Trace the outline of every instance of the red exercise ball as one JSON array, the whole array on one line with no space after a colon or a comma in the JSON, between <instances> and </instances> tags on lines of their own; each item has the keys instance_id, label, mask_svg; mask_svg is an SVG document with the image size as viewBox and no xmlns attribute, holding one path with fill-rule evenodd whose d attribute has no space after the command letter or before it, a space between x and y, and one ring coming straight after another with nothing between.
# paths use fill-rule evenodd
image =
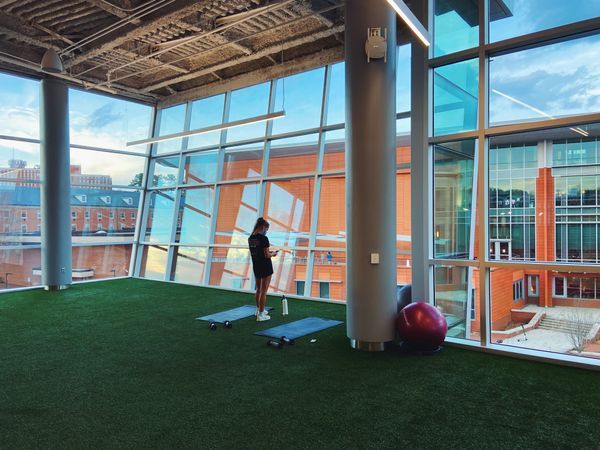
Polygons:
<instances>
[{"instance_id":1,"label":"red exercise ball","mask_svg":"<svg viewBox=\"0 0 600 450\"><path fill-rule=\"evenodd\" d=\"M447 323L445 318L439 310L430 304L421 302L417 302L409 304L398 313L396 320L397 330L401 340L411 347L420 350L429 351L436 350L444 341L447 331Z\"/></svg>"}]
</instances>

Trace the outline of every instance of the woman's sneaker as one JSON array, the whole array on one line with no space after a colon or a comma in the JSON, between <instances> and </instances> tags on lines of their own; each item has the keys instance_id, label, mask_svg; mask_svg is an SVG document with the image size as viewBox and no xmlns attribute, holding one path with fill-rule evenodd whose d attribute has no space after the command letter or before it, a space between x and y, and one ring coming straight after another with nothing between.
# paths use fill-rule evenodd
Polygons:
<instances>
[{"instance_id":1,"label":"woman's sneaker","mask_svg":"<svg viewBox=\"0 0 600 450\"><path fill-rule=\"evenodd\" d=\"M257 322L267 321L271 318L268 314L266 310L257 315Z\"/></svg>"}]
</instances>

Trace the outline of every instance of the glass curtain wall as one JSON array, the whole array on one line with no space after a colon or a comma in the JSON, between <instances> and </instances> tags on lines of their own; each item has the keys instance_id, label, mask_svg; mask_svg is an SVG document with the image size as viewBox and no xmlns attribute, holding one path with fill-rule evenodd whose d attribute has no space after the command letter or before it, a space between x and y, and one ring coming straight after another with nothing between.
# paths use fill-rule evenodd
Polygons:
<instances>
[{"instance_id":1,"label":"glass curtain wall","mask_svg":"<svg viewBox=\"0 0 600 450\"><path fill-rule=\"evenodd\" d=\"M144 169L147 160L146 149L128 150L125 144L129 140L147 137L152 120L152 107L103 95L94 94L76 89L69 89L71 156L71 193L70 198L73 247L73 282L129 275ZM0 221L0 289L34 286L41 283L41 248L39 110L40 85L38 81L9 75L0 74Z\"/></svg>"},{"instance_id":2,"label":"glass curtain wall","mask_svg":"<svg viewBox=\"0 0 600 450\"><path fill-rule=\"evenodd\" d=\"M429 57L429 76L432 86L429 150L433 172L431 265L434 301L450 319L450 337L477 342L481 345L509 351L595 364L600 357L600 260L598 252L600 149L600 64L589 55L600 53L600 27L596 19L600 16L600 1L511 1L481 0L474 2L429 0L429 16L435 39Z\"/></svg>"},{"instance_id":3,"label":"glass curtain wall","mask_svg":"<svg viewBox=\"0 0 600 450\"><path fill-rule=\"evenodd\" d=\"M285 117L266 123L258 123L191 137L153 146L136 271L140 277L243 290L253 290L254 283L247 239L257 218L262 216L272 224L268 236L272 246L281 251L273 261L274 270L269 292L343 301L346 297L345 150L345 86L344 63L339 63L264 83L161 109L157 112L156 135L201 128L285 110ZM410 209L410 158L408 129L410 97L410 48L406 45L399 47L397 103L399 127L397 143L398 211ZM410 217L398 217L398 286L410 283Z\"/></svg>"}]
</instances>

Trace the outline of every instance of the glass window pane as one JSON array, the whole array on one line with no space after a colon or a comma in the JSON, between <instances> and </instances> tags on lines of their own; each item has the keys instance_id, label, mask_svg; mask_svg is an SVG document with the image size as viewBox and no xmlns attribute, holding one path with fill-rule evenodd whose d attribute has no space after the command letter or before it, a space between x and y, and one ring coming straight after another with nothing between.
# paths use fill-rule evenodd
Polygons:
<instances>
[{"instance_id":1,"label":"glass window pane","mask_svg":"<svg viewBox=\"0 0 600 450\"><path fill-rule=\"evenodd\" d=\"M190 130L200 129L216 125L221 124L223 120L223 114L225 94L222 94L194 101L192 104L190 124ZM221 131L213 131L213 132L190 136L188 139L187 149L211 146L215 146L220 143L221 135Z\"/></svg>"},{"instance_id":2,"label":"glass window pane","mask_svg":"<svg viewBox=\"0 0 600 450\"><path fill-rule=\"evenodd\" d=\"M318 134L309 135L271 141L271 145L269 155L268 176L274 176L287 175L297 173L306 173L315 172L317 164L318 148Z\"/></svg>"},{"instance_id":3,"label":"glass window pane","mask_svg":"<svg viewBox=\"0 0 600 450\"><path fill-rule=\"evenodd\" d=\"M111 185L130 186L140 187L146 158L142 156L125 155L121 154L71 148L70 155L71 161L71 182L72 186L93 186L110 187Z\"/></svg>"},{"instance_id":4,"label":"glass window pane","mask_svg":"<svg viewBox=\"0 0 600 450\"><path fill-rule=\"evenodd\" d=\"M28 184L40 181L40 145L9 140L0 139L0 178L5 181L11 181L24 183Z\"/></svg>"},{"instance_id":5,"label":"glass window pane","mask_svg":"<svg viewBox=\"0 0 600 450\"><path fill-rule=\"evenodd\" d=\"M479 315L478 276L479 270L467 267L447 266L434 266L435 292L435 305L445 316L448 326L447 336L462 339L479 339Z\"/></svg>"},{"instance_id":6,"label":"glass window pane","mask_svg":"<svg viewBox=\"0 0 600 450\"><path fill-rule=\"evenodd\" d=\"M498 344L564 354L599 358L600 354L597 344L588 338L593 325L600 319L600 301L595 290L595 285L598 281L597 275L578 273L564 273L542 270L525 270L493 269L490 273L491 310L492 316L492 342ZM530 295L527 289L522 299L513 302L512 284L529 276L539 277L538 288L535 296Z\"/></svg>"},{"instance_id":7,"label":"glass window pane","mask_svg":"<svg viewBox=\"0 0 600 450\"><path fill-rule=\"evenodd\" d=\"M155 136L164 136L184 131L185 122L186 104L181 104L160 111L160 123L158 132ZM157 146L156 153L160 154L177 151L181 150L182 142L182 138L161 142L154 144Z\"/></svg>"},{"instance_id":8,"label":"glass window pane","mask_svg":"<svg viewBox=\"0 0 600 450\"><path fill-rule=\"evenodd\" d=\"M214 187L204 187L206 188L185 189L181 191L179 218L180 223L176 235L176 242L184 244L205 244L209 243L210 231L214 198Z\"/></svg>"},{"instance_id":9,"label":"glass window pane","mask_svg":"<svg viewBox=\"0 0 600 450\"><path fill-rule=\"evenodd\" d=\"M171 238L173 215L175 190L166 190L164 191L153 191L149 194L147 203L148 215L145 239L148 242L167 243L171 242Z\"/></svg>"},{"instance_id":10,"label":"glass window pane","mask_svg":"<svg viewBox=\"0 0 600 450\"><path fill-rule=\"evenodd\" d=\"M567 3L563 0L516 0L499 2L495 0L490 0L490 42L493 42L539 31L563 25L600 16L600 0L571 0Z\"/></svg>"},{"instance_id":11,"label":"glass window pane","mask_svg":"<svg viewBox=\"0 0 600 450\"><path fill-rule=\"evenodd\" d=\"M210 151L185 157L183 181L183 184L198 184L211 183L216 182L218 166L218 152L214 151Z\"/></svg>"},{"instance_id":12,"label":"glass window pane","mask_svg":"<svg viewBox=\"0 0 600 450\"><path fill-rule=\"evenodd\" d=\"M345 247L346 241L345 176L329 176L322 178L321 183L319 206L319 214L317 228L316 247Z\"/></svg>"},{"instance_id":13,"label":"glass window pane","mask_svg":"<svg viewBox=\"0 0 600 450\"><path fill-rule=\"evenodd\" d=\"M323 166L322 168L323 172L328 171L341 171L345 169L345 129L341 129L324 133L324 138L325 142L324 147Z\"/></svg>"},{"instance_id":14,"label":"glass window pane","mask_svg":"<svg viewBox=\"0 0 600 450\"><path fill-rule=\"evenodd\" d=\"M433 95L434 135L441 135L462 132L476 129L477 123L478 83L478 60L473 59L441 67L434 69L434 91Z\"/></svg>"},{"instance_id":15,"label":"glass window pane","mask_svg":"<svg viewBox=\"0 0 600 450\"><path fill-rule=\"evenodd\" d=\"M581 114L597 112L600 101L600 79L596 75L596 60L587 56L600 53L600 35L595 35L494 57L490 61L490 124L495 125L533 120L543 120Z\"/></svg>"},{"instance_id":16,"label":"glass window pane","mask_svg":"<svg viewBox=\"0 0 600 450\"><path fill-rule=\"evenodd\" d=\"M153 166L152 187L173 187L177 185L180 157L176 155L175 157L171 157L155 159Z\"/></svg>"},{"instance_id":17,"label":"glass window pane","mask_svg":"<svg viewBox=\"0 0 600 450\"><path fill-rule=\"evenodd\" d=\"M40 85L39 81L29 79L0 73L0 94L2 101L0 104L0 134L11 136L31 138L35 139L39 138L39 99Z\"/></svg>"},{"instance_id":18,"label":"glass window pane","mask_svg":"<svg viewBox=\"0 0 600 450\"><path fill-rule=\"evenodd\" d=\"M314 261L313 268L313 277L311 289L311 296L316 298L320 297L335 300L346 300L346 253L342 251L315 251L313 254ZM321 297L325 292L329 296Z\"/></svg>"},{"instance_id":19,"label":"glass window pane","mask_svg":"<svg viewBox=\"0 0 600 450\"><path fill-rule=\"evenodd\" d=\"M140 277L145 278L159 280L164 280L165 278L168 252L168 247L162 246L142 246L142 255L140 271Z\"/></svg>"},{"instance_id":20,"label":"glass window pane","mask_svg":"<svg viewBox=\"0 0 600 450\"><path fill-rule=\"evenodd\" d=\"M405 45L398 46L397 61L396 92L396 111L401 112L410 111L411 107L411 46L407 44Z\"/></svg>"},{"instance_id":21,"label":"glass window pane","mask_svg":"<svg viewBox=\"0 0 600 450\"><path fill-rule=\"evenodd\" d=\"M268 182L266 186L264 216L270 224L268 237L273 246L283 247L308 246L309 236L314 185L314 177L297 179Z\"/></svg>"},{"instance_id":22,"label":"glass window pane","mask_svg":"<svg viewBox=\"0 0 600 450\"><path fill-rule=\"evenodd\" d=\"M435 0L434 7L434 55L439 56L478 46L479 38L479 16L477 2L467 2L463 0Z\"/></svg>"},{"instance_id":23,"label":"glass window pane","mask_svg":"<svg viewBox=\"0 0 600 450\"><path fill-rule=\"evenodd\" d=\"M136 224L140 195L139 191L124 190L108 187L103 189L86 187L72 187L70 200L71 206L71 218L72 240L73 244L92 243L98 243L102 240L106 242L132 242Z\"/></svg>"},{"instance_id":24,"label":"glass window pane","mask_svg":"<svg viewBox=\"0 0 600 450\"><path fill-rule=\"evenodd\" d=\"M100 279L129 276L129 271L132 247L132 245L96 245L81 247L75 246L73 249L72 258L73 282L83 281L93 279Z\"/></svg>"},{"instance_id":25,"label":"glass window pane","mask_svg":"<svg viewBox=\"0 0 600 450\"><path fill-rule=\"evenodd\" d=\"M0 253L0 290L28 287L31 286L36 286L41 284L41 249L37 248L23 248L7 250L3 249ZM0 234L4 238L4 233ZM2 222L1 217L0 215L0 222Z\"/></svg>"},{"instance_id":26,"label":"glass window pane","mask_svg":"<svg viewBox=\"0 0 600 450\"><path fill-rule=\"evenodd\" d=\"M40 210L40 185L34 184L27 186L23 186L16 183L0 183L0 246L5 245L41 245L39 226L41 222L39 214Z\"/></svg>"},{"instance_id":27,"label":"glass window pane","mask_svg":"<svg viewBox=\"0 0 600 450\"><path fill-rule=\"evenodd\" d=\"M222 176L222 180L230 180L252 178L256 178L260 177L262 173L263 157L263 143L258 144L230 147L225 150Z\"/></svg>"},{"instance_id":28,"label":"glass window pane","mask_svg":"<svg viewBox=\"0 0 600 450\"><path fill-rule=\"evenodd\" d=\"M175 247L176 252L170 279L177 282L192 284L203 284L207 257L207 249L203 247L182 247Z\"/></svg>"},{"instance_id":29,"label":"glass window pane","mask_svg":"<svg viewBox=\"0 0 600 450\"><path fill-rule=\"evenodd\" d=\"M210 280L209 285L235 289L243 289L247 290L251 289L253 276L252 264L249 251L247 249L233 248L214 248L211 263Z\"/></svg>"},{"instance_id":30,"label":"glass window pane","mask_svg":"<svg viewBox=\"0 0 600 450\"><path fill-rule=\"evenodd\" d=\"M215 240L215 244L232 244L236 245L247 246L247 239L251 232L258 217L259 197L259 185L255 183L247 184L224 185L220 186L219 203Z\"/></svg>"},{"instance_id":31,"label":"glass window pane","mask_svg":"<svg viewBox=\"0 0 600 450\"><path fill-rule=\"evenodd\" d=\"M276 257L272 259L274 273L271 279L271 283L269 287L269 292L275 294L297 294L297 288L299 283L303 283L306 279L306 274L308 251L304 250L284 249L279 249L280 251ZM304 290L299 294L304 296ZM271 224L271 229L274 227Z\"/></svg>"},{"instance_id":32,"label":"glass window pane","mask_svg":"<svg viewBox=\"0 0 600 450\"><path fill-rule=\"evenodd\" d=\"M434 150L434 225L435 257L443 258L470 259L475 257L471 244L471 228L472 200L474 188L476 181L473 174L475 153L475 139L435 145Z\"/></svg>"},{"instance_id":33,"label":"glass window pane","mask_svg":"<svg viewBox=\"0 0 600 450\"><path fill-rule=\"evenodd\" d=\"M325 70L323 67L312 71L305 72L281 79L276 81L275 111L279 111L285 109L285 117L273 121L273 125L272 134L275 135L300 130L315 128L319 126L321 121L321 109L323 97L323 90Z\"/></svg>"},{"instance_id":34,"label":"glass window pane","mask_svg":"<svg viewBox=\"0 0 600 450\"><path fill-rule=\"evenodd\" d=\"M108 149L119 149L135 152L146 153L146 145L126 147L126 142L144 139L149 136L152 107L138 103L78 89L69 89L69 111L70 143Z\"/></svg>"},{"instance_id":35,"label":"glass window pane","mask_svg":"<svg viewBox=\"0 0 600 450\"><path fill-rule=\"evenodd\" d=\"M330 66L330 77L328 97L327 113L325 123L328 125L343 123L345 122L345 63L343 62Z\"/></svg>"},{"instance_id":36,"label":"glass window pane","mask_svg":"<svg viewBox=\"0 0 600 450\"><path fill-rule=\"evenodd\" d=\"M263 115L268 114L268 108L270 89L270 82L268 82L233 91L231 94L230 107L228 122L232 122ZM232 142L263 137L265 136L266 126L266 122L262 122L233 128L226 130L227 142Z\"/></svg>"}]
</instances>

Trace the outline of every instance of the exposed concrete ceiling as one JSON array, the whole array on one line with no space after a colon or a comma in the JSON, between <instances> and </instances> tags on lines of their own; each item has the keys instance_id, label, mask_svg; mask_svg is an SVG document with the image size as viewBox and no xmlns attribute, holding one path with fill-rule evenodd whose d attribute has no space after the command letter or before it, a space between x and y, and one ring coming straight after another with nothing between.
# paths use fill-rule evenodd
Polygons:
<instances>
[{"instance_id":1,"label":"exposed concrete ceiling","mask_svg":"<svg viewBox=\"0 0 600 450\"><path fill-rule=\"evenodd\" d=\"M105 90L154 103L170 104L338 61L343 58L344 13L342 0L22 0L0 0L0 68L30 74L39 73L39 63L47 48L53 48L61 55L66 69L63 77L89 88Z\"/></svg>"}]
</instances>

